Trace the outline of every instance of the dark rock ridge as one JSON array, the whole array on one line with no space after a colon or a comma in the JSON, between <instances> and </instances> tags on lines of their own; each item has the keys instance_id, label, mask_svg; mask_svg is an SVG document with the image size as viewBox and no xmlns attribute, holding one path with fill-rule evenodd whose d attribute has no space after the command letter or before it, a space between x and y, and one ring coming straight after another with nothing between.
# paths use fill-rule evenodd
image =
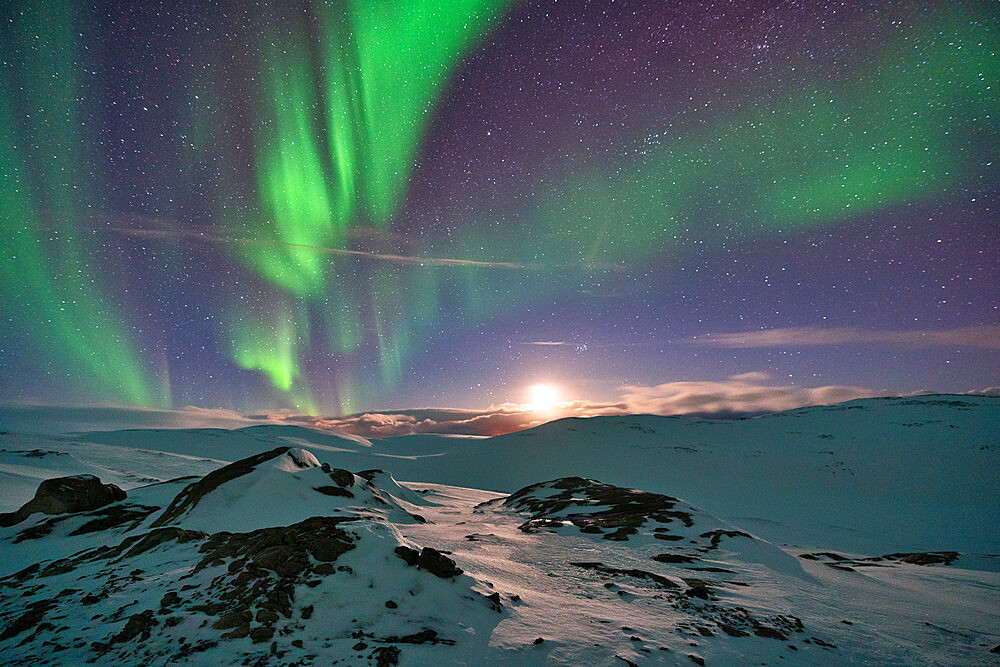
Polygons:
<instances>
[{"instance_id":1,"label":"dark rock ridge","mask_svg":"<svg viewBox=\"0 0 1000 667\"><path fill-rule=\"evenodd\" d=\"M42 481L32 499L15 512L0 514L0 526L7 527L17 524L36 512L50 515L89 511L126 498L126 493L116 485L103 483L94 475L78 475L66 477L53 478Z\"/></svg>"},{"instance_id":2,"label":"dark rock ridge","mask_svg":"<svg viewBox=\"0 0 1000 667\"><path fill-rule=\"evenodd\" d=\"M681 501L669 496L616 486L580 477L567 477L527 486L503 500L503 505L532 514L531 518L519 527L523 532L533 532L547 528L560 528L566 520L587 533L603 533L603 538L610 540L626 540L648 521L666 524L677 521L690 528L693 523L691 512L675 508Z\"/></svg>"},{"instance_id":3,"label":"dark rock ridge","mask_svg":"<svg viewBox=\"0 0 1000 667\"><path fill-rule=\"evenodd\" d=\"M59 515L38 522L31 526L20 531L12 542L16 544L26 540L39 539L51 533L56 526L74 517L90 518L88 520L72 530L68 535L75 536L118 528L134 529L148 516L162 508L155 506L149 506L123 503L108 505L91 512Z\"/></svg>"},{"instance_id":4,"label":"dark rock ridge","mask_svg":"<svg viewBox=\"0 0 1000 667\"><path fill-rule=\"evenodd\" d=\"M832 568L851 571L858 567L892 566L899 563L925 566L930 565L950 565L962 555L957 551L933 551L929 552L895 553L872 557L850 557L832 552L819 552L799 554L799 558L820 562Z\"/></svg>"}]
</instances>

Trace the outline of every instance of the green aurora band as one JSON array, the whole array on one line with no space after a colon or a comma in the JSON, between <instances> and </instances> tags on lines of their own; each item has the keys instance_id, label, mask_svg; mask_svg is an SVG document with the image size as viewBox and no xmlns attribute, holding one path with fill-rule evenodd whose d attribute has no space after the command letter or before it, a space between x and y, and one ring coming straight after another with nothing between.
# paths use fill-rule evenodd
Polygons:
<instances>
[{"instance_id":1,"label":"green aurora band","mask_svg":"<svg viewBox=\"0 0 1000 667\"><path fill-rule=\"evenodd\" d=\"M463 237L451 254L477 260L533 261L552 266L572 260L595 267L630 265L652 256L669 258L678 235L714 243L735 228L741 237L775 235L857 217L946 194L962 186L974 186L987 164L998 159L997 137L1000 132L1000 46L996 21L972 21L949 17L925 26L921 33L885 47L878 67L853 73L838 86L791 91L774 103L757 106L691 135L660 139L645 156L579 171L549 193L539 193L516 225L532 238L528 257L521 233L510 233L514 222L506 219L475 227L496 232Z\"/></svg>"},{"instance_id":2,"label":"green aurora band","mask_svg":"<svg viewBox=\"0 0 1000 667\"><path fill-rule=\"evenodd\" d=\"M120 315L102 293L101 282L87 262L88 253L81 221L91 221L91 189L87 167L92 162L87 142L79 137L86 99L77 78L77 30L74 25L74 6L68 1L44 3L18 2L8 10L18 17L16 25L6 24L0 32L3 44L17 44L25 57L21 62L7 61L0 71L0 224L4 241L0 270L0 286L6 305L1 325L40 355L33 361L52 379L69 377L94 401L108 401L156 407L169 405L166 374L157 382L142 362Z\"/></svg>"},{"instance_id":3,"label":"green aurora band","mask_svg":"<svg viewBox=\"0 0 1000 667\"><path fill-rule=\"evenodd\" d=\"M432 111L455 66L502 14L510 0L478 0L456 3L448 0L395 2L358 1L314 6L311 15L287 26L287 34L275 34L262 46L260 67L262 81L260 119L255 135L256 187L262 235L285 245L245 249L239 254L259 275L285 291L301 296L322 295L327 289L327 256L309 248L344 247L350 225L386 226L399 206ZM318 38L309 41L303 36L311 32Z\"/></svg>"},{"instance_id":4,"label":"green aurora band","mask_svg":"<svg viewBox=\"0 0 1000 667\"><path fill-rule=\"evenodd\" d=\"M322 248L344 248L351 226L384 229L399 206L432 111L454 68L506 10L512 0L355 2L309 4L310 10L261 47L261 119L254 134L257 207L255 233L274 244L234 245L235 254L261 278L273 284L286 297L327 301L331 293L343 295L351 289ZM265 371L275 388L288 393L298 375L295 351L287 343L287 322L231 317L227 334L233 341L233 358L240 367ZM332 350L346 353L361 343L362 318L356 307L341 298L334 306L336 322L327 322ZM381 315L375 317L382 380L390 383L402 360L401 341ZM309 309L297 309L294 330L310 329ZM241 216L230 229L242 230L247 221Z\"/></svg>"}]
</instances>

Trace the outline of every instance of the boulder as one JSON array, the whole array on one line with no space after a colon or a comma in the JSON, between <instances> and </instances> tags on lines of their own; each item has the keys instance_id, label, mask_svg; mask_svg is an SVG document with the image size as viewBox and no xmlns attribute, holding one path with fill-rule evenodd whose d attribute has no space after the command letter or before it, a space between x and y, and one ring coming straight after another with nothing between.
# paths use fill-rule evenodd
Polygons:
<instances>
[{"instance_id":1,"label":"boulder","mask_svg":"<svg viewBox=\"0 0 1000 667\"><path fill-rule=\"evenodd\" d=\"M430 547L424 547L420 554L417 562L417 566L441 578L448 578L462 574L463 571L457 567L455 561L449 558L438 551Z\"/></svg>"},{"instance_id":2,"label":"boulder","mask_svg":"<svg viewBox=\"0 0 1000 667\"><path fill-rule=\"evenodd\" d=\"M34 498L15 512L0 514L0 526L7 527L19 523L32 514L38 512L49 515L90 511L126 498L126 493L116 485L103 483L94 475L78 475L66 477L53 478L42 481L35 493Z\"/></svg>"}]
</instances>

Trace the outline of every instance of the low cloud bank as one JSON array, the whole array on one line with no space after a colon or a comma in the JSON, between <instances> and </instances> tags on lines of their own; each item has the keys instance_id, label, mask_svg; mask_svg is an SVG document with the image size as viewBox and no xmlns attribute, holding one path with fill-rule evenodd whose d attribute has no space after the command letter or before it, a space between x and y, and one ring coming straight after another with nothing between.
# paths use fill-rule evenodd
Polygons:
<instances>
[{"instance_id":1,"label":"low cloud bank","mask_svg":"<svg viewBox=\"0 0 1000 667\"><path fill-rule=\"evenodd\" d=\"M634 414L691 415L707 418L730 418L895 394L860 387L837 385L809 387L772 383L767 373L752 372L732 376L720 381L674 382L650 386L622 386L620 399L614 402L568 401L544 411L533 410L528 404L507 403L480 410L433 408L364 412L335 418L279 413L244 416L231 411L188 407L177 410L158 410L109 406L87 407L44 406L0 406L0 430L46 433L56 433L135 428L236 428L266 424L286 424L326 430L357 438L381 438L425 433L464 436L492 436L525 429L559 418ZM969 391L970 395L1000 395L1000 387Z\"/></svg>"},{"instance_id":2,"label":"low cloud bank","mask_svg":"<svg viewBox=\"0 0 1000 667\"><path fill-rule=\"evenodd\" d=\"M752 372L713 382L676 382L650 386L623 386L620 401L603 403L586 401L565 402L547 411L534 411L527 405L508 403L478 411L433 409L371 412L330 419L302 416L270 417L315 428L331 429L370 438L377 438L424 433L489 436L525 429L557 418L631 414L684 415L724 418L786 410L812 405L824 405L887 394L860 387L834 385L810 388L787 385L764 384L770 380L766 373Z\"/></svg>"}]
</instances>

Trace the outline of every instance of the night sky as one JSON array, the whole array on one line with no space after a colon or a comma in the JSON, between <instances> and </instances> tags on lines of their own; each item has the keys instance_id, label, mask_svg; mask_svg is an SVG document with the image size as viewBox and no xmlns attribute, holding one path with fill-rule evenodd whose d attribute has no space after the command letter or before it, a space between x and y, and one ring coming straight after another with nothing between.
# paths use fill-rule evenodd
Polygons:
<instances>
[{"instance_id":1,"label":"night sky","mask_svg":"<svg viewBox=\"0 0 1000 667\"><path fill-rule=\"evenodd\" d=\"M529 401L529 386L546 383L564 400L613 403L660 386L834 388L845 396L919 391L964 392L1000 385L1000 14L991 2L751 2L419 0L229 2L3 2L0 45L0 402L186 407L333 415L380 409L428 407L478 408Z\"/></svg>"}]
</instances>

